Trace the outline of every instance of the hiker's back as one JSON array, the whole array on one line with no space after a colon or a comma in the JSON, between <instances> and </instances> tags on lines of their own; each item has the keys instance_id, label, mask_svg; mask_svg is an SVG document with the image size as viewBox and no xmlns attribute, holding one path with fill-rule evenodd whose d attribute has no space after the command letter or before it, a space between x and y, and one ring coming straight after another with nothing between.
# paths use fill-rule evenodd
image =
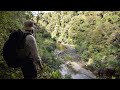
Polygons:
<instances>
[{"instance_id":1,"label":"hiker's back","mask_svg":"<svg viewBox=\"0 0 120 90\"><path fill-rule=\"evenodd\" d=\"M28 35L26 36L25 47L25 52L26 50L25 55L29 57L26 58L30 58L33 59L34 62L36 60L36 56L38 58L37 54L38 56L37 52L37 48L36 50L37 46L36 41L34 36L32 35Z\"/></svg>"}]
</instances>

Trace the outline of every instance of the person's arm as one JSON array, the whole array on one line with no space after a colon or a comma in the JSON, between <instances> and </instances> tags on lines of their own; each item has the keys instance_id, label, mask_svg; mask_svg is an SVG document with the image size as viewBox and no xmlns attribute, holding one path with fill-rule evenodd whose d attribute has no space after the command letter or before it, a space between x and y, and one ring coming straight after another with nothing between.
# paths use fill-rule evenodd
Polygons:
<instances>
[{"instance_id":1,"label":"person's arm","mask_svg":"<svg viewBox=\"0 0 120 90\"><path fill-rule=\"evenodd\" d=\"M30 56L28 57L33 58L34 62L39 65L39 66L42 70L43 67L41 62L41 58L38 53L38 50L36 41L34 37L35 36L29 35L26 37L26 43L28 48L30 52Z\"/></svg>"}]
</instances>

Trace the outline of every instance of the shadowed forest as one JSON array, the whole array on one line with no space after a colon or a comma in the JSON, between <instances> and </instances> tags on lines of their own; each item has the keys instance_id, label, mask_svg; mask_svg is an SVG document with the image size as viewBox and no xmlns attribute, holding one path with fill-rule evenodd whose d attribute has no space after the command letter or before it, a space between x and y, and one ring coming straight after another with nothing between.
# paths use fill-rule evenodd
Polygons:
<instances>
[{"instance_id":1,"label":"shadowed forest","mask_svg":"<svg viewBox=\"0 0 120 90\"><path fill-rule=\"evenodd\" d=\"M0 79L22 79L23 77L22 73L20 68L8 68L8 67L5 61L4 61L2 52L4 43L7 41L10 34L13 30L16 30L21 29L22 31L23 26L23 22L26 20L33 20L37 25L37 27L35 31L35 36L37 43L39 55L41 56L44 68L43 67L43 71L38 71L38 79L119 79L120 77L120 11L58 11L50 12L36 11L37 13L35 16L32 11L0 11Z\"/></svg>"}]
</instances>

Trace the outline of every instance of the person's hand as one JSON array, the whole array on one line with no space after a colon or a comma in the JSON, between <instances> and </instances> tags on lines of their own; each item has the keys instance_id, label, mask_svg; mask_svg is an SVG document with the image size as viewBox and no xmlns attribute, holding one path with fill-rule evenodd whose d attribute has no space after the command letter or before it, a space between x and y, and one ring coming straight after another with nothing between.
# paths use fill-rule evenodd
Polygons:
<instances>
[{"instance_id":1,"label":"person's hand","mask_svg":"<svg viewBox=\"0 0 120 90\"><path fill-rule=\"evenodd\" d=\"M38 60L37 65L37 69L39 70L43 70L43 66L40 60L39 62Z\"/></svg>"},{"instance_id":2,"label":"person's hand","mask_svg":"<svg viewBox=\"0 0 120 90\"><path fill-rule=\"evenodd\" d=\"M43 66L41 62L39 65L39 66L41 70L43 70Z\"/></svg>"}]
</instances>

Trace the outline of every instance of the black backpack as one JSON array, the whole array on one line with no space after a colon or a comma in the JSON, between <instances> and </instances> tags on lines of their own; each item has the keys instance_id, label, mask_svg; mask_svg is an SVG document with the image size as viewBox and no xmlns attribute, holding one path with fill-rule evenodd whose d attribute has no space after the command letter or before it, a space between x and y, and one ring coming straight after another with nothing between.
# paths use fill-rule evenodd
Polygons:
<instances>
[{"instance_id":1,"label":"black backpack","mask_svg":"<svg viewBox=\"0 0 120 90\"><path fill-rule=\"evenodd\" d=\"M24 47L25 39L27 35L32 34L30 33L25 33L19 29L20 30L15 30L10 34L9 38L5 43L3 47L3 57L5 61L8 66L9 67L16 68L21 66L21 65L24 61L26 57L21 55L21 56L20 58L20 53L24 53Z\"/></svg>"}]
</instances>

